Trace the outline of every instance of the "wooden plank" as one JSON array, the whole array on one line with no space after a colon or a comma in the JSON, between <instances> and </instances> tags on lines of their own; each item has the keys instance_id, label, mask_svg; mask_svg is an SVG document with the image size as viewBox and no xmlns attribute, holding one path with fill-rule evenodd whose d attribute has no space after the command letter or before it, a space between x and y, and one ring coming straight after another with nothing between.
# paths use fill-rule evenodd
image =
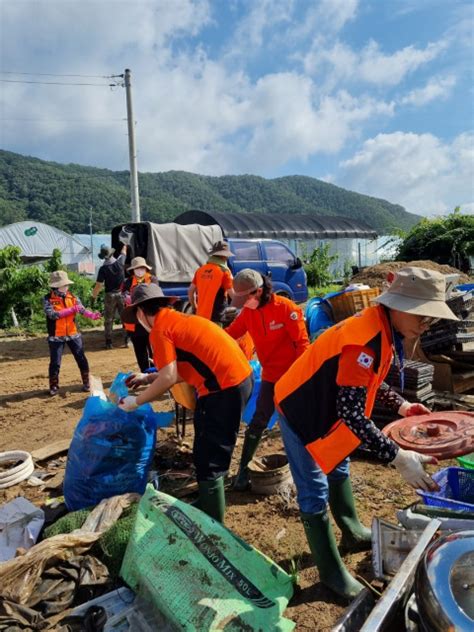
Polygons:
<instances>
[{"instance_id":1,"label":"wooden plank","mask_svg":"<svg viewBox=\"0 0 474 632\"><path fill-rule=\"evenodd\" d=\"M55 442L47 445L36 450L31 453L34 460L41 461L48 459L52 457L57 456L68 451L71 441L70 439Z\"/></svg>"}]
</instances>

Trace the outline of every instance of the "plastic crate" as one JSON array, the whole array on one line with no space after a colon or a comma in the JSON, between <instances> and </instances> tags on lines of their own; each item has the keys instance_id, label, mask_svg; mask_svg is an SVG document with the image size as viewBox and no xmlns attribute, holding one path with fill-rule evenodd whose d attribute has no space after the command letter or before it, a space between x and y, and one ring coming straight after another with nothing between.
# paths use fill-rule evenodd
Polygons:
<instances>
[{"instance_id":1,"label":"plastic crate","mask_svg":"<svg viewBox=\"0 0 474 632\"><path fill-rule=\"evenodd\" d=\"M328 299L331 305L335 322L338 322L355 314L365 308L373 305L372 302L380 293L380 288L370 288L372 289L358 290L353 290L340 293Z\"/></svg>"},{"instance_id":2,"label":"plastic crate","mask_svg":"<svg viewBox=\"0 0 474 632\"><path fill-rule=\"evenodd\" d=\"M415 490L422 497L424 504L457 510L474 512L474 470L457 467L449 467L440 470L432 476L433 480L440 486L440 490L436 492L426 492L420 489Z\"/></svg>"},{"instance_id":3,"label":"plastic crate","mask_svg":"<svg viewBox=\"0 0 474 632\"><path fill-rule=\"evenodd\" d=\"M469 454L462 457L458 457L457 460L461 467L469 469L474 469L474 452Z\"/></svg>"}]
</instances>

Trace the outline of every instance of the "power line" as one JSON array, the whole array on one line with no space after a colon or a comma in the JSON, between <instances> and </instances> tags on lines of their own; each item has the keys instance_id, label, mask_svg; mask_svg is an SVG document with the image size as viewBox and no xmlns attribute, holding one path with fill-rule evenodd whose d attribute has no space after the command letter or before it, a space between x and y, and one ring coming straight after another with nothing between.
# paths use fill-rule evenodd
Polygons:
<instances>
[{"instance_id":1,"label":"power line","mask_svg":"<svg viewBox=\"0 0 474 632\"><path fill-rule=\"evenodd\" d=\"M63 77L71 77L94 78L101 78L106 79L123 77L123 74L111 75L94 75L72 74L67 74L45 73L40 73L34 72L28 73L24 72L0 71L0 74L5 75L12 75L35 76L40 76Z\"/></svg>"},{"instance_id":2,"label":"power line","mask_svg":"<svg viewBox=\"0 0 474 632\"><path fill-rule=\"evenodd\" d=\"M111 87L116 87L122 85L118 83L104 84L80 83L79 82L75 83L63 82L52 82L32 81L20 80L0 79L0 82L27 84L55 85L80 86L85 86L104 87L102 86Z\"/></svg>"}]
</instances>

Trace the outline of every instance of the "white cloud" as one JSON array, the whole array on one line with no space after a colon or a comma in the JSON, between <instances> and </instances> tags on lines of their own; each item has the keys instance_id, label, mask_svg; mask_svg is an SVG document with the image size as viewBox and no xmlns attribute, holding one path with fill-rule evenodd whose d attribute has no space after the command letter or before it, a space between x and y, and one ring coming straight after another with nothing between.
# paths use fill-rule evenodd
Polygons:
<instances>
[{"instance_id":1,"label":"white cloud","mask_svg":"<svg viewBox=\"0 0 474 632\"><path fill-rule=\"evenodd\" d=\"M389 54L382 52L378 43L372 40L359 52L353 50L345 44L339 41L328 48L326 39L319 38L302 61L307 73L316 74L326 70L332 84L342 81L351 82L363 82L371 84L391 86L399 84L406 76L438 57L448 44L444 41L429 43L424 49L408 46Z\"/></svg>"},{"instance_id":2,"label":"white cloud","mask_svg":"<svg viewBox=\"0 0 474 632\"><path fill-rule=\"evenodd\" d=\"M333 36L342 30L345 25L356 17L359 3L359 0L319 0L319 2L309 2L309 7L300 25L295 28L292 32L292 37L297 38L303 37L317 33L324 34L327 36Z\"/></svg>"},{"instance_id":3,"label":"white cloud","mask_svg":"<svg viewBox=\"0 0 474 632\"><path fill-rule=\"evenodd\" d=\"M400 100L400 103L404 105L422 106L427 104L434 100L447 99L450 95L454 86L456 85L456 77L452 75L444 77L435 77L429 80L424 87L413 90Z\"/></svg>"},{"instance_id":4,"label":"white cloud","mask_svg":"<svg viewBox=\"0 0 474 632\"><path fill-rule=\"evenodd\" d=\"M360 151L341 164L342 174L338 179L339 183L352 189L401 204L414 213L431 214L449 211L458 205L467 209L471 208L474 201L474 135L469 133L460 134L450 143L444 143L434 135L397 132L390 134L381 134L364 142Z\"/></svg>"}]
</instances>

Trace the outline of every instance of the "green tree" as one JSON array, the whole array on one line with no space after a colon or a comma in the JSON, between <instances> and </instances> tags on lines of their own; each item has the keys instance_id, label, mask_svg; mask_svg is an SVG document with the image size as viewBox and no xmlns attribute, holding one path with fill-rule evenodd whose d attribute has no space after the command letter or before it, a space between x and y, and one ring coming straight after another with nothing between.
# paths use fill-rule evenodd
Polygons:
<instances>
[{"instance_id":1,"label":"green tree","mask_svg":"<svg viewBox=\"0 0 474 632\"><path fill-rule=\"evenodd\" d=\"M460 207L456 207L453 213L446 216L431 219L426 217L409 231L401 243L398 250L397 259L404 261L428 259L443 264L449 264L465 271L469 269L468 257L474 254L474 216L467 215L462 213Z\"/></svg>"},{"instance_id":2,"label":"green tree","mask_svg":"<svg viewBox=\"0 0 474 632\"><path fill-rule=\"evenodd\" d=\"M330 271L331 264L337 260L339 256L329 254L330 244L326 243L320 247L314 249L309 258L308 263L304 266L307 276L307 281L309 286L318 286L316 287L327 286L332 280L333 276Z\"/></svg>"}]
</instances>

